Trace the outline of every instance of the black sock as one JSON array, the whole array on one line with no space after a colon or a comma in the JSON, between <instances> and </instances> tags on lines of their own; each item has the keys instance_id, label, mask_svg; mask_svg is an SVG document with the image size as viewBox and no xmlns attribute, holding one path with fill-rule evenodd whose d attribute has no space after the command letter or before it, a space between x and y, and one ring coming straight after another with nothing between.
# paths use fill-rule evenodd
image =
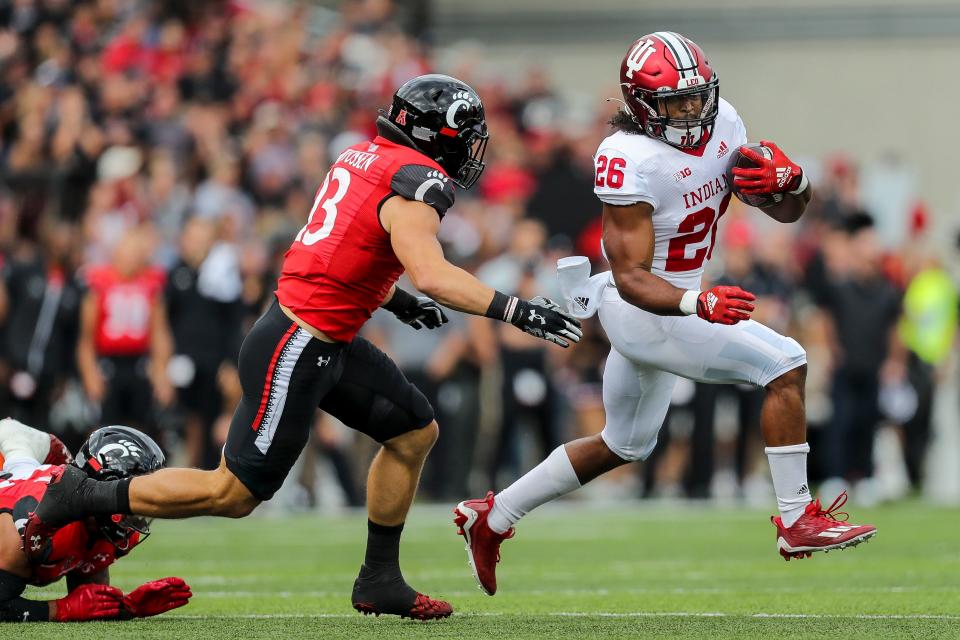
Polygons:
<instances>
[{"instance_id":1,"label":"black sock","mask_svg":"<svg viewBox=\"0 0 960 640\"><path fill-rule=\"evenodd\" d=\"M399 546L403 525L393 526L380 525L368 520L368 538L365 558L358 577L354 584L352 599L354 603L366 603L375 607L376 611L383 613L402 614L409 612L417 597L417 592L407 584L402 575L399 565Z\"/></svg>"},{"instance_id":2,"label":"black sock","mask_svg":"<svg viewBox=\"0 0 960 640\"><path fill-rule=\"evenodd\" d=\"M368 536L364 566L375 573L393 570L399 571L399 547L403 525L391 526L380 525L368 520Z\"/></svg>"}]
</instances>

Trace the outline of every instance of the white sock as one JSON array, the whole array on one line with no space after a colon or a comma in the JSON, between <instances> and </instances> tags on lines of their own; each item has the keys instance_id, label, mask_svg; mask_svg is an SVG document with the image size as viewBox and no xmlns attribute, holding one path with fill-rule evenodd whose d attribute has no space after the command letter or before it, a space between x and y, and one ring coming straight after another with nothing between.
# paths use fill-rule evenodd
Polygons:
<instances>
[{"instance_id":1,"label":"white sock","mask_svg":"<svg viewBox=\"0 0 960 640\"><path fill-rule=\"evenodd\" d=\"M769 463L782 521L785 527L790 527L802 515L807 504L811 503L811 497L807 481L807 455L810 449L807 443L765 448Z\"/></svg>"},{"instance_id":2,"label":"white sock","mask_svg":"<svg viewBox=\"0 0 960 640\"><path fill-rule=\"evenodd\" d=\"M573 491L581 486L563 444L557 448L540 464L495 496L495 504L488 517L488 524L493 531L502 534L529 512L541 505Z\"/></svg>"}]
</instances>

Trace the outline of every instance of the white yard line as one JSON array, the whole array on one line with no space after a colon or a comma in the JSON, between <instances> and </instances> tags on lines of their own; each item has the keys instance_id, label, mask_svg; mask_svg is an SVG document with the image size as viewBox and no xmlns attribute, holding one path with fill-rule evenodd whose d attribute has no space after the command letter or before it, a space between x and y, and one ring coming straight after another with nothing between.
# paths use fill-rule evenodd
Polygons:
<instances>
[{"instance_id":1,"label":"white yard line","mask_svg":"<svg viewBox=\"0 0 960 640\"><path fill-rule=\"evenodd\" d=\"M525 614L528 618L544 617L598 617L621 618L769 618L886 620L935 620L960 621L960 615L914 614L858 614L854 615L828 614L761 613L747 614L717 612L554 612L543 614ZM260 619L345 619L352 618L360 620L359 614L255 614L233 615L170 615L169 618L201 620ZM456 617L498 617L509 615L501 612L477 612L473 613L455 613Z\"/></svg>"}]
</instances>

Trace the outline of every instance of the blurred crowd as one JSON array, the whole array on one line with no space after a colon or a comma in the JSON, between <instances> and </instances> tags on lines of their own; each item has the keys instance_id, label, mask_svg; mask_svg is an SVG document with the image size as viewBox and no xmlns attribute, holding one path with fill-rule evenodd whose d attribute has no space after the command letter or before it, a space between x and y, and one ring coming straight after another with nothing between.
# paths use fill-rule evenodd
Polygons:
<instances>
[{"instance_id":1,"label":"blurred crowd","mask_svg":"<svg viewBox=\"0 0 960 640\"><path fill-rule=\"evenodd\" d=\"M346 0L333 9L306 4L210 0L4 0L0 13L0 412L56 432L74 446L99 423L129 423L154 433L179 464L215 466L239 391L235 361L242 337L271 297L284 252L307 216L315 191L340 149L375 134L373 121L396 87L410 77L436 69L472 82L484 100L491 134L486 173L473 191L460 193L440 232L447 256L499 290L522 296L557 295L555 260L573 253L588 255L603 270L591 155L606 132L609 108L574 126L564 120L565 105L543 71L533 66L516 84L481 75L469 60L441 65L430 46L428 1ZM931 430L931 401L957 325L957 289L928 247L929 214L909 190L909 172L892 157L869 176L844 156L809 162L818 194L803 222L786 228L735 202L725 218L709 280L737 283L759 295L757 319L801 341L809 353L808 407L815 479L872 490L874 437L880 425L894 425L911 485L920 486ZM449 324L436 332L415 331L378 311L364 333L396 360L436 407L442 434L425 470L423 494L444 501L503 486L565 439L603 428L600 375L608 346L597 322L588 321L581 345L564 352L497 323L453 313ZM758 425L761 390L688 384L679 386L657 452L647 464L616 474L607 485L642 495L744 495L753 477L767 478ZM362 502L362 473L374 444L319 414L314 437L294 480L291 502L310 507L328 496L350 506ZM879 180L889 191L876 203L863 201L862 180Z\"/></svg>"}]
</instances>

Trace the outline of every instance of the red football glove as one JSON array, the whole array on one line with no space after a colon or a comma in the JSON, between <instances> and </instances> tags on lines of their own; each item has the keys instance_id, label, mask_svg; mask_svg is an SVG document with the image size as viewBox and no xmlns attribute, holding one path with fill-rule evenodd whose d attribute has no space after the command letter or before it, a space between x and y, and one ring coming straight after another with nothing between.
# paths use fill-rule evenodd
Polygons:
<instances>
[{"instance_id":1,"label":"red football glove","mask_svg":"<svg viewBox=\"0 0 960 640\"><path fill-rule=\"evenodd\" d=\"M50 447L49 452L42 464L61 465L72 463L73 457L69 450L59 438L53 434L49 434L50 442Z\"/></svg>"},{"instance_id":2,"label":"red football glove","mask_svg":"<svg viewBox=\"0 0 960 640\"><path fill-rule=\"evenodd\" d=\"M790 160L779 148L773 141L764 141L759 142L773 152L773 158L769 159L753 148L741 148L741 153L759 166L755 168L733 167L732 172L734 176L734 184L740 193L747 195L767 195L787 192L796 190L800 185L803 173L801 168Z\"/></svg>"},{"instance_id":3,"label":"red football glove","mask_svg":"<svg viewBox=\"0 0 960 640\"><path fill-rule=\"evenodd\" d=\"M718 286L700 293L697 304L697 315L708 322L721 324L732 325L742 320L748 320L755 307L752 303L756 298L753 294L735 286Z\"/></svg>"},{"instance_id":4,"label":"red football glove","mask_svg":"<svg viewBox=\"0 0 960 640\"><path fill-rule=\"evenodd\" d=\"M154 616L187 604L192 594L190 587L180 577L169 577L146 583L128 594L123 599L123 605L126 611L135 617L147 617Z\"/></svg>"},{"instance_id":5,"label":"red football glove","mask_svg":"<svg viewBox=\"0 0 960 640\"><path fill-rule=\"evenodd\" d=\"M75 589L66 596L56 601L56 613L53 621L60 622L77 622L104 619L112 619L118 617L123 600L123 595L122 591L110 585L92 584L83 584Z\"/></svg>"}]
</instances>

